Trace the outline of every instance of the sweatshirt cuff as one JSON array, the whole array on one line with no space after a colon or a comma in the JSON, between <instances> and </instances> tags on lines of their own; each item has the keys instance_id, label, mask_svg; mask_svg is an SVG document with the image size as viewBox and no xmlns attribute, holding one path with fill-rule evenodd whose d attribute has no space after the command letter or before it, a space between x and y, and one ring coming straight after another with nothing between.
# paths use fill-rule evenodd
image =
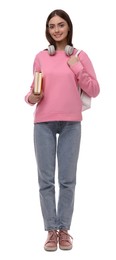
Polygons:
<instances>
[{"instance_id":1,"label":"sweatshirt cuff","mask_svg":"<svg viewBox=\"0 0 116 260\"><path fill-rule=\"evenodd\" d=\"M82 66L81 62L78 61L78 62L70 66L70 68L76 76L77 74L78 76L78 72L79 74L83 69L83 64Z\"/></svg>"}]
</instances>

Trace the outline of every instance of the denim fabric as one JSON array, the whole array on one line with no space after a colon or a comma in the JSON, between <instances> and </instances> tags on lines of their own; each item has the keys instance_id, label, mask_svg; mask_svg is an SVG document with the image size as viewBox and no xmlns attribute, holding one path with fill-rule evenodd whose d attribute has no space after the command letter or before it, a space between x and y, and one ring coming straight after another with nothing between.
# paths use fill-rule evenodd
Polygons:
<instances>
[{"instance_id":1,"label":"denim fabric","mask_svg":"<svg viewBox=\"0 0 116 260\"><path fill-rule=\"evenodd\" d=\"M34 124L34 140L35 154L37 162L38 177L39 187L40 201L43 218L44 222L44 226L45 230L57 229L64 229L69 230L70 228L74 206L74 201L76 180L77 164L79 152L81 135L81 122L75 122L55 121L53 122L38 123ZM57 155L58 169L58 181L59 189L58 202L56 206L56 202L55 178L56 162L56 157Z\"/></svg>"}]
</instances>

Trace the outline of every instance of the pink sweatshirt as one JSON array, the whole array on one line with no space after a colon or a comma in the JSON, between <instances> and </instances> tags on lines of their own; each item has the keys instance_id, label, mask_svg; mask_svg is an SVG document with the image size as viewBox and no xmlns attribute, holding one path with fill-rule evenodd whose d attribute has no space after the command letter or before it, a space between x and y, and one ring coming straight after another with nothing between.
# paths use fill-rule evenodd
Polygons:
<instances>
[{"instance_id":1,"label":"pink sweatshirt","mask_svg":"<svg viewBox=\"0 0 116 260\"><path fill-rule=\"evenodd\" d=\"M38 71L43 73L43 82L42 86L44 94L43 99L36 106L34 116L34 122L59 121L82 121L82 104L80 96L78 90L77 85L77 81L81 89L85 91L90 97L96 97L99 93L100 89L93 66L89 58L85 52L81 51L79 55L79 61L75 64L69 67L67 63L69 58L64 51L58 50L54 56L49 56L47 49L38 53L35 58L33 68L33 72ZM31 105L28 100L29 96L33 90L34 84L34 79L33 81L30 90L25 97L26 102ZM73 54L75 54L77 50L75 48Z\"/></svg>"}]
</instances>

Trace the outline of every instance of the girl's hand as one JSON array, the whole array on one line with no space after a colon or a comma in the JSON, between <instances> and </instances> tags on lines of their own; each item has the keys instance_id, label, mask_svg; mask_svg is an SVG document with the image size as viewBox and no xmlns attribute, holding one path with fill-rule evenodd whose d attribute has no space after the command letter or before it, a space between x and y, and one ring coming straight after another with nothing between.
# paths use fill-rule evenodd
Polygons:
<instances>
[{"instance_id":1,"label":"girl's hand","mask_svg":"<svg viewBox=\"0 0 116 260\"><path fill-rule=\"evenodd\" d=\"M70 67L72 65L79 61L78 55L77 57L74 55L72 55L68 60L68 62L67 62Z\"/></svg>"},{"instance_id":2,"label":"girl's hand","mask_svg":"<svg viewBox=\"0 0 116 260\"><path fill-rule=\"evenodd\" d=\"M32 92L28 98L29 103L34 104L39 103L43 97L44 96L43 91L39 94L35 94Z\"/></svg>"}]
</instances>

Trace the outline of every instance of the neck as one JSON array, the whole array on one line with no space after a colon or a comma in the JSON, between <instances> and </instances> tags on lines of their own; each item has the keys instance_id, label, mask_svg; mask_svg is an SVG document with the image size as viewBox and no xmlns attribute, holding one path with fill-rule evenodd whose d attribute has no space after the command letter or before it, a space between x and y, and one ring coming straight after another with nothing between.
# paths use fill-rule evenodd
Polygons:
<instances>
[{"instance_id":1,"label":"neck","mask_svg":"<svg viewBox=\"0 0 116 260\"><path fill-rule=\"evenodd\" d=\"M67 44L67 42L64 42L60 43L62 42L57 42L56 45L56 49L59 50L64 50Z\"/></svg>"}]
</instances>

